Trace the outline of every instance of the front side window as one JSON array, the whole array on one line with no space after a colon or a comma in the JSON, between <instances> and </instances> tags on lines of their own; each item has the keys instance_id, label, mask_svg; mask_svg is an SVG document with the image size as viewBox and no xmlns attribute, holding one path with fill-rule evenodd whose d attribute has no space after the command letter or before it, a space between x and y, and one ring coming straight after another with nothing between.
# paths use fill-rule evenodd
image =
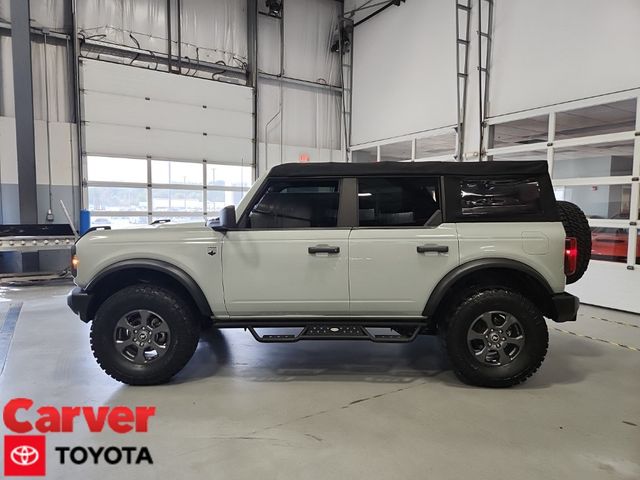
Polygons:
<instances>
[{"instance_id":1,"label":"front side window","mask_svg":"<svg viewBox=\"0 0 640 480\"><path fill-rule=\"evenodd\" d=\"M511 217L520 215L537 214L542 212L540 185L536 179L522 178L506 178L502 179L482 179L464 180L460 181L461 193L461 212L463 217Z\"/></svg>"},{"instance_id":2,"label":"front side window","mask_svg":"<svg viewBox=\"0 0 640 480\"><path fill-rule=\"evenodd\" d=\"M377 227L436 226L441 218L438 196L438 179L429 177L400 177L396 178L362 178L358 180L358 207L359 225L366 227Z\"/></svg>"},{"instance_id":3,"label":"front side window","mask_svg":"<svg viewBox=\"0 0 640 480\"><path fill-rule=\"evenodd\" d=\"M339 198L339 180L330 180L273 181L272 181L257 203L250 210L247 221L247 227L257 229L331 228L337 226Z\"/></svg>"}]
</instances>

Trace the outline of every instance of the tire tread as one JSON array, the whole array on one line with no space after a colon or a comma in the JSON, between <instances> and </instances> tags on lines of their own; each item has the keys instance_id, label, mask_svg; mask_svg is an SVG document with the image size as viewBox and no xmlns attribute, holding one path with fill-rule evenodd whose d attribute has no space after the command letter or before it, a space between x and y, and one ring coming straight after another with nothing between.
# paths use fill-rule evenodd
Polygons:
<instances>
[{"instance_id":1,"label":"tire tread","mask_svg":"<svg viewBox=\"0 0 640 480\"><path fill-rule=\"evenodd\" d=\"M196 349L199 337L198 326L192 311L186 302L174 293L165 288L148 284L137 284L123 289L115 293L102 304L91 326L90 343L92 352L97 362L104 372L112 378L123 383L131 385L153 385L166 383L187 364ZM101 355L96 345L98 338L96 322L100 322L100 311L111 304L134 295L139 295L148 297L155 301L159 300L172 304L172 309L175 314L175 321L181 325L172 327L172 329L178 328L185 329L185 337L192 341L178 342L175 348L171 353L174 359L169 368L153 373L147 373L144 377L128 373L119 368L117 362L113 362Z\"/></svg>"},{"instance_id":2,"label":"tire tread","mask_svg":"<svg viewBox=\"0 0 640 480\"><path fill-rule=\"evenodd\" d=\"M535 362L523 371L513 375L499 379L490 379L480 374L476 370L475 375L463 370L460 366L465 360L461 358L455 358L454 348L446 348L451 359L454 372L463 382L473 385L486 387L501 388L514 386L524 382L532 376L539 369L543 362L548 350L548 332L543 346L543 350ZM451 318L459 318L462 314L463 309L467 308L469 304L474 303L481 302L488 298L496 296L510 296L515 298L527 311L530 316L535 319L534 327L543 327L545 332L547 332L546 323L541 313L531 301L520 293L504 288L489 288L487 289L476 289L471 291L452 311ZM449 333L452 329L448 329L446 335L446 343L452 342Z\"/></svg>"}]
</instances>

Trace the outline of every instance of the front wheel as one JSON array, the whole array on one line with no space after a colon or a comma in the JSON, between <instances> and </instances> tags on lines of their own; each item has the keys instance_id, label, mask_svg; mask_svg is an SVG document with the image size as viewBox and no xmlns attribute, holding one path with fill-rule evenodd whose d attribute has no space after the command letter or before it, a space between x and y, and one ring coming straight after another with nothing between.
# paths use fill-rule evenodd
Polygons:
<instances>
[{"instance_id":1,"label":"front wheel","mask_svg":"<svg viewBox=\"0 0 640 480\"><path fill-rule=\"evenodd\" d=\"M445 339L448 353L456 375L467 384L490 387L508 387L521 383L531 376L542 364L548 348L548 330L542 314L530 300L518 293L507 289L489 289L474 292L466 296L458 305L449 321Z\"/></svg>"},{"instance_id":2,"label":"front wheel","mask_svg":"<svg viewBox=\"0 0 640 480\"><path fill-rule=\"evenodd\" d=\"M123 288L111 296L100 306L92 323L90 336L92 349L97 362L108 375L121 382L133 385L153 385L167 382L187 364L196 349L199 337L199 324L189 305L179 296L164 288L143 284Z\"/></svg>"}]
</instances>

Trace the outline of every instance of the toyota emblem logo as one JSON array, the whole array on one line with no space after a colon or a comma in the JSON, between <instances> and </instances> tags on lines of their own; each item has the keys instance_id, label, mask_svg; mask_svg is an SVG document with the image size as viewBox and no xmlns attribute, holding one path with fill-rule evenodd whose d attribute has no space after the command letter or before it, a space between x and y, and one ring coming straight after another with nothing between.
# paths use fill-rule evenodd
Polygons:
<instances>
[{"instance_id":1,"label":"toyota emblem logo","mask_svg":"<svg viewBox=\"0 0 640 480\"><path fill-rule=\"evenodd\" d=\"M23 445L14 448L10 454L11 460L17 465L24 466L28 466L32 465L37 462L39 458L39 454L37 450L33 447L29 445Z\"/></svg>"}]
</instances>

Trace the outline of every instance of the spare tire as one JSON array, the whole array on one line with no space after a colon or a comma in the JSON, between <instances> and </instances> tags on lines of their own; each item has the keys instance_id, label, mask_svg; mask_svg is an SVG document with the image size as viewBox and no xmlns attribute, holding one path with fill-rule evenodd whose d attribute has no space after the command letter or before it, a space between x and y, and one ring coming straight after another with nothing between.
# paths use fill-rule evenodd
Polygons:
<instances>
[{"instance_id":1,"label":"spare tire","mask_svg":"<svg viewBox=\"0 0 640 480\"><path fill-rule=\"evenodd\" d=\"M566 284L572 284L581 278L587 269L591 256L591 250L592 246L591 239L591 230L587 218L581 209L575 204L565 201L557 201L559 215L567 236L576 238L578 250L577 263L576 271L571 275L567 276Z\"/></svg>"}]
</instances>

